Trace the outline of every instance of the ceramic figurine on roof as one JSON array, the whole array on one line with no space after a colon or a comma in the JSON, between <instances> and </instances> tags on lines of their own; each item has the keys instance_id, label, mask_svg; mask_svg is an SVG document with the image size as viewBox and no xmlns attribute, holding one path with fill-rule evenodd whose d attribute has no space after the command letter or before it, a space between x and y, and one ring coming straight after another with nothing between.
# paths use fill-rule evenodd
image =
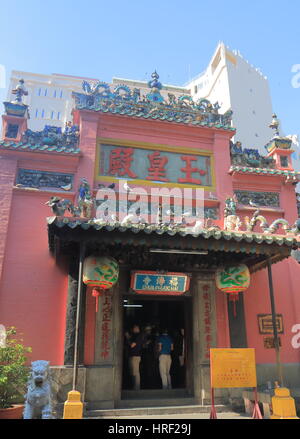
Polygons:
<instances>
[{"instance_id":1,"label":"ceramic figurine on roof","mask_svg":"<svg viewBox=\"0 0 300 439\"><path fill-rule=\"evenodd\" d=\"M279 126L280 124L276 114L272 114L272 121L269 127L273 129L275 133L273 137L265 146L266 150L270 153L271 152L276 148L281 149L291 149L292 143L292 139L288 137L282 136L280 136L279 130Z\"/></svg>"},{"instance_id":2,"label":"ceramic figurine on roof","mask_svg":"<svg viewBox=\"0 0 300 439\"><path fill-rule=\"evenodd\" d=\"M158 81L159 77L158 72L157 74L156 69L151 75L151 76L153 79L148 82L148 86L151 88L154 88L158 90L162 89L162 84Z\"/></svg>"},{"instance_id":3,"label":"ceramic figurine on roof","mask_svg":"<svg viewBox=\"0 0 300 439\"><path fill-rule=\"evenodd\" d=\"M236 202L234 198L235 197L228 197L225 201L224 215L227 216L231 215L235 215L236 213Z\"/></svg>"},{"instance_id":4,"label":"ceramic figurine on roof","mask_svg":"<svg viewBox=\"0 0 300 439\"><path fill-rule=\"evenodd\" d=\"M266 168L275 169L275 162L273 158L269 157L263 157L257 149L253 149L247 148L243 149L240 141L235 143L230 142L230 146L231 162L234 165L246 166L254 168Z\"/></svg>"},{"instance_id":5,"label":"ceramic figurine on roof","mask_svg":"<svg viewBox=\"0 0 300 439\"><path fill-rule=\"evenodd\" d=\"M86 218L91 218L92 214L92 209L94 205L94 201L91 192L90 186L86 178L83 178L79 181L81 181L78 191L79 192L78 199L78 206L80 210L80 216Z\"/></svg>"},{"instance_id":6,"label":"ceramic figurine on roof","mask_svg":"<svg viewBox=\"0 0 300 439\"><path fill-rule=\"evenodd\" d=\"M28 91L25 88L24 84L24 80L22 79L20 79L18 84L15 89L12 90L12 93L16 95L15 102L20 103L22 103L22 97L28 95Z\"/></svg>"},{"instance_id":7,"label":"ceramic figurine on roof","mask_svg":"<svg viewBox=\"0 0 300 439\"><path fill-rule=\"evenodd\" d=\"M12 90L12 94L16 95L15 96L15 100L9 102L7 101L3 102L5 108L5 112L7 115L21 117L25 117L26 111L28 115L28 106L23 103L22 101L22 97L28 95L28 91L25 89L24 84L24 80L20 79L18 84L15 89Z\"/></svg>"},{"instance_id":8,"label":"ceramic figurine on roof","mask_svg":"<svg viewBox=\"0 0 300 439\"><path fill-rule=\"evenodd\" d=\"M73 92L76 109L81 110L85 109L105 113L110 113L134 117L149 118L171 122L197 125L202 126L213 126L220 129L235 130L231 126L232 111L228 110L225 114L219 114L219 103L212 104L206 99L201 99L195 103L190 95L184 95L177 98L175 95L169 93L166 100L160 92L162 85L158 80L159 76L156 71L152 75L152 79L148 83L150 90L147 95L142 95L139 89L135 88L133 90L125 85L119 85L112 91L109 85L103 82L91 83L84 81L82 85L84 93Z\"/></svg>"},{"instance_id":9,"label":"ceramic figurine on roof","mask_svg":"<svg viewBox=\"0 0 300 439\"><path fill-rule=\"evenodd\" d=\"M79 129L78 125L74 125L71 121L68 121L67 123L66 121L64 133L65 139L67 144L73 144L77 141L78 143L79 133Z\"/></svg>"},{"instance_id":10,"label":"ceramic figurine on roof","mask_svg":"<svg viewBox=\"0 0 300 439\"><path fill-rule=\"evenodd\" d=\"M246 215L244 220L247 232L254 232L255 225L261 228L261 233L268 234L273 234L277 232L280 226L285 233L290 233L295 235L299 235L300 231L300 219L297 219L292 226L288 223L288 221L282 218L279 218L275 220L269 225L265 217L260 214L260 210L258 208L254 213L251 219Z\"/></svg>"},{"instance_id":11,"label":"ceramic figurine on roof","mask_svg":"<svg viewBox=\"0 0 300 439\"><path fill-rule=\"evenodd\" d=\"M100 94L105 97L109 97L110 95L110 90L109 85L104 82L100 81L92 83L88 83L90 82L84 80L82 83L82 87L86 94L91 95Z\"/></svg>"},{"instance_id":12,"label":"ceramic figurine on roof","mask_svg":"<svg viewBox=\"0 0 300 439\"><path fill-rule=\"evenodd\" d=\"M53 126L46 125L42 131L34 131L27 129L24 133L22 137L22 142L34 145L54 145L58 147L77 147L79 142L79 129L78 125L74 125L69 121L66 125L64 132L62 132L62 128Z\"/></svg>"},{"instance_id":13,"label":"ceramic figurine on roof","mask_svg":"<svg viewBox=\"0 0 300 439\"><path fill-rule=\"evenodd\" d=\"M246 231L250 232L254 232L253 231L256 225L259 225L263 231L266 231L268 228L269 227L267 221L265 217L260 214L260 210L258 208L254 213L251 219L247 216L245 218Z\"/></svg>"},{"instance_id":14,"label":"ceramic figurine on roof","mask_svg":"<svg viewBox=\"0 0 300 439\"><path fill-rule=\"evenodd\" d=\"M239 141L238 141L235 143L234 143L230 141L230 149L231 155L241 155L243 154L242 143Z\"/></svg>"},{"instance_id":15,"label":"ceramic figurine on roof","mask_svg":"<svg viewBox=\"0 0 300 439\"><path fill-rule=\"evenodd\" d=\"M279 124L280 124L276 114L274 113L272 116L272 121L270 125L268 126L271 128L275 130L275 132L274 137L278 137L280 136L279 131Z\"/></svg>"},{"instance_id":16,"label":"ceramic figurine on roof","mask_svg":"<svg viewBox=\"0 0 300 439\"><path fill-rule=\"evenodd\" d=\"M229 197L225 200L224 217L224 229L229 231L233 230L238 231L242 223L240 219L236 214L236 202L234 197Z\"/></svg>"},{"instance_id":17,"label":"ceramic figurine on roof","mask_svg":"<svg viewBox=\"0 0 300 439\"><path fill-rule=\"evenodd\" d=\"M65 212L68 211L74 216L79 216L80 214L79 209L75 207L71 201L66 199L62 199L56 196L52 196L45 204L51 207L52 211L55 216L64 216Z\"/></svg>"},{"instance_id":18,"label":"ceramic figurine on roof","mask_svg":"<svg viewBox=\"0 0 300 439\"><path fill-rule=\"evenodd\" d=\"M148 82L148 86L151 88L151 92L146 95L146 97L149 101L154 102L163 102L164 100L163 96L160 94L159 90L163 89L162 88L162 84L158 81L159 76L156 71L152 73L151 77L153 78L152 80Z\"/></svg>"}]
</instances>

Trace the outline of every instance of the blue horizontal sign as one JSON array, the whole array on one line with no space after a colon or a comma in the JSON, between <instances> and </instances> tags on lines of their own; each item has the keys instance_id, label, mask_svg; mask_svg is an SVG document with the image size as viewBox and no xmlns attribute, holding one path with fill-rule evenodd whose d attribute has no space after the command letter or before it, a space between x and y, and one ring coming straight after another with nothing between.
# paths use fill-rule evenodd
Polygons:
<instances>
[{"instance_id":1,"label":"blue horizontal sign","mask_svg":"<svg viewBox=\"0 0 300 439\"><path fill-rule=\"evenodd\" d=\"M189 287L189 283L190 279L188 275L184 273L171 273L163 274L155 272L147 271L133 271L131 279L131 287L135 292L140 294L169 295L178 295L183 294L187 291Z\"/></svg>"}]
</instances>

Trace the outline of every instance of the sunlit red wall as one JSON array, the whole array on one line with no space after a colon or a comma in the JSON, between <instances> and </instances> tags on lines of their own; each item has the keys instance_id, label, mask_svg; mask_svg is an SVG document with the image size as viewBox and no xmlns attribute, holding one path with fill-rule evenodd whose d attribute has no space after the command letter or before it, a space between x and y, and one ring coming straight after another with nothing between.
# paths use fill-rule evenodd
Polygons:
<instances>
[{"instance_id":1,"label":"sunlit red wall","mask_svg":"<svg viewBox=\"0 0 300 439\"><path fill-rule=\"evenodd\" d=\"M31 360L42 359L50 361L51 365L63 364L67 283L67 277L66 272L60 269L56 264L48 249L48 240L46 218L49 214L49 209L44 203L49 199L49 195L41 193L28 193L24 191L14 192L11 208L1 286L0 305L0 322L6 326L16 326L18 333L23 334L24 344L32 347Z\"/></svg>"}]
</instances>

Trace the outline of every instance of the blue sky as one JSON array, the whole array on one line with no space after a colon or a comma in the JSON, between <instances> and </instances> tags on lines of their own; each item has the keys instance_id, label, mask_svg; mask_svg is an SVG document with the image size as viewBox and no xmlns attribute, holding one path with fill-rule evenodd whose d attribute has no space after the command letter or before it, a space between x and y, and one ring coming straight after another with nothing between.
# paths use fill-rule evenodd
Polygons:
<instances>
[{"instance_id":1,"label":"blue sky","mask_svg":"<svg viewBox=\"0 0 300 439\"><path fill-rule=\"evenodd\" d=\"M12 69L43 73L58 73L97 78L109 82L113 76L146 80L156 68L162 82L182 85L205 68L220 40L233 49L238 49L246 60L260 69L269 79L274 110L281 119L285 133L300 133L300 88L294 88L291 82L294 75L291 71L293 65L300 64L300 0L253 0L249 2L239 0L159 0L140 0L114 1L90 0L83 2L76 0L52 0L48 2L37 0L0 0L0 63L5 67L7 83ZM1 102L6 96L5 89L0 89Z\"/></svg>"}]
</instances>

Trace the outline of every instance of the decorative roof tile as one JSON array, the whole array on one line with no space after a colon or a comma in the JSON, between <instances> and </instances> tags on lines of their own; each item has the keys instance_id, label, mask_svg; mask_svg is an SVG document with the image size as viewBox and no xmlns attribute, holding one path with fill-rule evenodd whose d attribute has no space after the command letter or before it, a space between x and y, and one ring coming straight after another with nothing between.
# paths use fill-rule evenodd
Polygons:
<instances>
[{"instance_id":1,"label":"decorative roof tile","mask_svg":"<svg viewBox=\"0 0 300 439\"><path fill-rule=\"evenodd\" d=\"M34 131L27 129L22 135L20 142L15 142L12 140L4 140L0 141L0 149L16 149L24 151L50 152L68 154L80 154L79 143L79 129L78 125L73 125L72 122L67 122L63 131L61 127L46 125L42 131Z\"/></svg>"},{"instance_id":2,"label":"decorative roof tile","mask_svg":"<svg viewBox=\"0 0 300 439\"><path fill-rule=\"evenodd\" d=\"M299 181L300 179L300 172L288 170L273 169L261 168L255 168L243 166L236 166L232 165L229 170L230 175L231 174L235 172L245 174L254 174L267 175L272 176L277 175L290 178Z\"/></svg>"},{"instance_id":3,"label":"decorative roof tile","mask_svg":"<svg viewBox=\"0 0 300 439\"><path fill-rule=\"evenodd\" d=\"M163 225L153 224L135 224L121 225L117 222L108 223L94 219L88 219L69 217L48 217L47 222L49 226L53 225L58 228L62 228L66 226L72 229L80 229L87 230L91 228L97 230L123 232L141 233L163 235L168 235L172 236L179 235L183 237L190 236L194 238L202 238L207 239L212 238L216 240L223 239L227 241L232 241L249 243L254 241L258 244L274 244L279 246L296 247L300 247L300 237L295 235L291 236L252 232L246 231L233 231L223 230L213 227L207 229L203 229L196 233L193 232L193 228L187 227L182 227L175 230L171 230Z\"/></svg>"},{"instance_id":4,"label":"decorative roof tile","mask_svg":"<svg viewBox=\"0 0 300 439\"><path fill-rule=\"evenodd\" d=\"M191 96L186 95L178 97L168 92L168 100L161 95L160 90L163 86L157 80L159 76L155 71L151 76L157 78L153 81L149 81L150 92L145 96L141 96L141 90L136 88L132 90L128 87L124 85L119 85L112 91L109 84L103 82L91 83L84 81L82 85L84 93L72 92L75 99L75 107L79 110L89 110L98 112L116 114L128 116L187 124L191 124L195 126L207 126L219 129L235 131L231 124L232 111L228 110L225 114L218 114L219 107L218 103L212 104L206 99L201 99L195 103Z\"/></svg>"},{"instance_id":5,"label":"decorative roof tile","mask_svg":"<svg viewBox=\"0 0 300 439\"><path fill-rule=\"evenodd\" d=\"M77 155L81 152L79 148L75 147L48 145L39 145L27 143L19 142L20 143L15 143L11 141L8 142L0 139L0 150L16 150L33 152L60 153L70 155Z\"/></svg>"}]
</instances>

